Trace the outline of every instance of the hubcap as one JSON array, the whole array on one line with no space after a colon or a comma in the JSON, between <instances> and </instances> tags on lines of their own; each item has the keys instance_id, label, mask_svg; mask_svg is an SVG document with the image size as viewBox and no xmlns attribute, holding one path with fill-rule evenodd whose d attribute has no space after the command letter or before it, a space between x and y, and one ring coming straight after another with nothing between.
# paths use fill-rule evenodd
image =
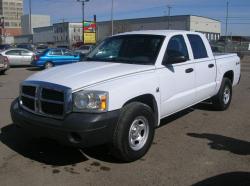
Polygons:
<instances>
[{"instance_id":1,"label":"hubcap","mask_svg":"<svg viewBox=\"0 0 250 186\"><path fill-rule=\"evenodd\" d=\"M140 116L136 118L135 119L132 124L129 131L129 144L132 149L136 151L140 150L144 146L147 141L149 133L149 126L148 121L144 116Z\"/></svg>"},{"instance_id":2,"label":"hubcap","mask_svg":"<svg viewBox=\"0 0 250 186\"><path fill-rule=\"evenodd\" d=\"M223 94L223 100L225 105L228 104L228 103L230 99L231 94L230 89L229 87L226 87Z\"/></svg>"},{"instance_id":3,"label":"hubcap","mask_svg":"<svg viewBox=\"0 0 250 186\"><path fill-rule=\"evenodd\" d=\"M54 66L50 63L47 63L45 67L47 68L45 69L51 68Z\"/></svg>"}]
</instances>

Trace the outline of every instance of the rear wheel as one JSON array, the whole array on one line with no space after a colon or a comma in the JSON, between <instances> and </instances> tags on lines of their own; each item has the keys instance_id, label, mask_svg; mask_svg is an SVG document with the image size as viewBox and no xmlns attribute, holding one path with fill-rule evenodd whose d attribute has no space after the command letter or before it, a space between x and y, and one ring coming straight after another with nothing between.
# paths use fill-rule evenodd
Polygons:
<instances>
[{"instance_id":1,"label":"rear wheel","mask_svg":"<svg viewBox=\"0 0 250 186\"><path fill-rule=\"evenodd\" d=\"M148 106L142 103L134 102L127 105L122 109L118 124L114 134L113 141L113 145L112 154L117 158L123 161L128 162L134 161L140 158L146 154L150 147L152 143L154 136L154 120L155 122L154 115L152 109Z\"/></svg>"},{"instance_id":2,"label":"rear wheel","mask_svg":"<svg viewBox=\"0 0 250 186\"><path fill-rule=\"evenodd\" d=\"M231 102L232 96L232 84L231 80L227 78L223 78L220 89L217 95L212 98L212 101L214 106L216 110L222 110L220 111L226 110L229 106Z\"/></svg>"},{"instance_id":3,"label":"rear wheel","mask_svg":"<svg viewBox=\"0 0 250 186\"><path fill-rule=\"evenodd\" d=\"M7 70L2 70L4 71L0 71L0 75L4 75L6 71Z\"/></svg>"},{"instance_id":4,"label":"rear wheel","mask_svg":"<svg viewBox=\"0 0 250 186\"><path fill-rule=\"evenodd\" d=\"M46 62L44 66L45 69L48 69L53 67L54 66L53 63L49 62Z\"/></svg>"}]
</instances>

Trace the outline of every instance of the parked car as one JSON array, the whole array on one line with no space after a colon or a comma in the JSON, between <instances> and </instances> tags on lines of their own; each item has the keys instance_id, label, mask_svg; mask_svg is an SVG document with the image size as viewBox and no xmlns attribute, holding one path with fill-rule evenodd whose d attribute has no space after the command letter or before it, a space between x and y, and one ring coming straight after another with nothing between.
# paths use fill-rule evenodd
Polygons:
<instances>
[{"instance_id":1,"label":"parked car","mask_svg":"<svg viewBox=\"0 0 250 186\"><path fill-rule=\"evenodd\" d=\"M10 66L30 65L35 55L35 53L29 50L21 48L13 48L6 50L0 53L2 55L7 57L9 62Z\"/></svg>"},{"instance_id":2,"label":"parked car","mask_svg":"<svg viewBox=\"0 0 250 186\"><path fill-rule=\"evenodd\" d=\"M65 144L80 147L92 146L109 143L114 156L126 162L137 160L146 154L150 147L154 138L155 128L159 126L162 119L173 114L207 99L211 97L211 103L215 110L225 110L229 107L232 97L232 87L237 85L240 80L240 58L235 54L222 54L214 55L208 41L204 35L200 33L185 31L138 31L117 35L106 39L85 57L89 61L53 69L32 75L21 83L20 96L12 103L11 112L13 122L30 132L34 136L51 138Z\"/></svg>"},{"instance_id":3,"label":"parked car","mask_svg":"<svg viewBox=\"0 0 250 186\"><path fill-rule=\"evenodd\" d=\"M28 49L26 50L34 51L35 50L35 46L32 44L18 44L17 43L16 48Z\"/></svg>"},{"instance_id":4,"label":"parked car","mask_svg":"<svg viewBox=\"0 0 250 186\"><path fill-rule=\"evenodd\" d=\"M46 45L40 45L36 47L35 53L37 54L41 54L42 53L47 49L48 49L48 46Z\"/></svg>"},{"instance_id":5,"label":"parked car","mask_svg":"<svg viewBox=\"0 0 250 186\"><path fill-rule=\"evenodd\" d=\"M57 48L69 49L69 46L64 45L61 45L57 46Z\"/></svg>"},{"instance_id":6,"label":"parked car","mask_svg":"<svg viewBox=\"0 0 250 186\"><path fill-rule=\"evenodd\" d=\"M0 51L3 51L8 49L11 48L11 45L7 44L1 44L0 47Z\"/></svg>"},{"instance_id":7,"label":"parked car","mask_svg":"<svg viewBox=\"0 0 250 186\"><path fill-rule=\"evenodd\" d=\"M0 55L0 74L5 74L5 73L9 68L9 62L7 57Z\"/></svg>"},{"instance_id":8,"label":"parked car","mask_svg":"<svg viewBox=\"0 0 250 186\"><path fill-rule=\"evenodd\" d=\"M42 67L46 69L50 68L54 66L67 64L71 63L75 63L80 61L80 57L79 54L77 54L67 49L59 48L55 48L53 49L48 49L46 50L42 53L35 56L34 59L31 64L36 67Z\"/></svg>"},{"instance_id":9,"label":"parked car","mask_svg":"<svg viewBox=\"0 0 250 186\"><path fill-rule=\"evenodd\" d=\"M74 52L82 54L86 54L90 52L92 48L92 45L83 45L81 46L77 49L74 50Z\"/></svg>"}]
</instances>

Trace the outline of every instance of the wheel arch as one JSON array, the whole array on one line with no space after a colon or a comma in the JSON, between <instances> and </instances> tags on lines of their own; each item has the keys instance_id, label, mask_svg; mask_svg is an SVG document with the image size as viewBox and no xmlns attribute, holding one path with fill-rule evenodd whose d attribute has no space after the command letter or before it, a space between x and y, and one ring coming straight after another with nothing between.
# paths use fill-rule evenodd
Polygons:
<instances>
[{"instance_id":1,"label":"wheel arch","mask_svg":"<svg viewBox=\"0 0 250 186\"><path fill-rule=\"evenodd\" d=\"M154 124L156 128L158 125L159 117L159 113L158 106L157 102L154 96L155 95L149 94L144 94L139 96L138 96L131 99L127 101L123 105L123 107L128 104L134 102L138 102L148 105L152 110L154 114L155 118L155 124Z\"/></svg>"},{"instance_id":2,"label":"wheel arch","mask_svg":"<svg viewBox=\"0 0 250 186\"><path fill-rule=\"evenodd\" d=\"M230 79L232 84L233 84L234 80L234 74L233 70L232 70L225 72L224 76L223 77L223 78L227 78Z\"/></svg>"}]
</instances>

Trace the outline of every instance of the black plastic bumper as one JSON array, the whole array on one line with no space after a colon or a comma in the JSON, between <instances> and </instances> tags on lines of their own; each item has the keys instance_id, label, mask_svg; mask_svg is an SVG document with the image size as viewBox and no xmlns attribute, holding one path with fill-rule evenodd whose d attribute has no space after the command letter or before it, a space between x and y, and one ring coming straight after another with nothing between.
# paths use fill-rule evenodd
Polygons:
<instances>
[{"instance_id":1,"label":"black plastic bumper","mask_svg":"<svg viewBox=\"0 0 250 186\"><path fill-rule=\"evenodd\" d=\"M18 103L17 99L11 104L11 115L13 122L28 132L33 136L39 138L43 137L55 140L66 145L81 147L86 147L98 145L107 143L111 142L114 130L119 116L120 110L110 112L102 113L72 113L66 116L63 120L59 120L51 118L40 116L29 112L21 108Z\"/></svg>"}]
</instances>

